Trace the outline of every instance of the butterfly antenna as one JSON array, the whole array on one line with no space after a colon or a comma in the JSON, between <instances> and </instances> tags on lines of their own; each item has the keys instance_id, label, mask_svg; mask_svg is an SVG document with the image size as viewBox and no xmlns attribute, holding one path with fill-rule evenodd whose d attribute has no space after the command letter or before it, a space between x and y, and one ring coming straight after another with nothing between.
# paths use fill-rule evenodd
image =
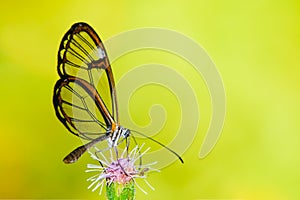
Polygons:
<instances>
[{"instance_id":1,"label":"butterfly antenna","mask_svg":"<svg viewBox=\"0 0 300 200\"><path fill-rule=\"evenodd\" d=\"M158 141L140 132L133 130L131 130L131 131L136 133L142 136L155 142L168 150L176 156L181 162L181 163L185 163L184 162L180 155L179 155L174 151L165 145Z\"/></svg>"}]
</instances>

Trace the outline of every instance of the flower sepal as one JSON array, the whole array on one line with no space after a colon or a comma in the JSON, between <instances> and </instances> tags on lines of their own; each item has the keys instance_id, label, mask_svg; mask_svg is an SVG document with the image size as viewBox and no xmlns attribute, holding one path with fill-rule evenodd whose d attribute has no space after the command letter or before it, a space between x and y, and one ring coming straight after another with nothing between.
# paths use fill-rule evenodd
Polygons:
<instances>
[{"instance_id":1,"label":"flower sepal","mask_svg":"<svg viewBox=\"0 0 300 200\"><path fill-rule=\"evenodd\" d=\"M106 195L108 200L134 200L135 190L133 181L131 181L129 182L124 184L120 184L116 182L112 182L111 184L107 184L106 187Z\"/></svg>"}]
</instances>

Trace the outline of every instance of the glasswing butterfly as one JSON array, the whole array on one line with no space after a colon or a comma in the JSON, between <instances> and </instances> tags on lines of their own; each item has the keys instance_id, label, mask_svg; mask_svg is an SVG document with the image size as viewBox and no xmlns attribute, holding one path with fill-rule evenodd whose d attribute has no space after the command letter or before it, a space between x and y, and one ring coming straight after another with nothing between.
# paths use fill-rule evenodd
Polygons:
<instances>
[{"instance_id":1,"label":"glasswing butterfly","mask_svg":"<svg viewBox=\"0 0 300 200\"><path fill-rule=\"evenodd\" d=\"M108 141L109 148L114 147L132 135L130 130L121 126L119 122L117 100L114 80L110 63L108 59L107 54L102 42L97 34L92 27L85 23L82 22L73 24L63 37L59 47L58 56L58 63L57 68L60 78L56 83L54 89L53 102L56 114L58 118L69 131L82 139L89 140L89 142L77 148L67 155L63 161L68 164L76 162L87 150L97 143L105 140ZM183 164L182 158L178 154L161 143L139 132L131 130L155 142L164 147L177 156Z\"/></svg>"}]
</instances>

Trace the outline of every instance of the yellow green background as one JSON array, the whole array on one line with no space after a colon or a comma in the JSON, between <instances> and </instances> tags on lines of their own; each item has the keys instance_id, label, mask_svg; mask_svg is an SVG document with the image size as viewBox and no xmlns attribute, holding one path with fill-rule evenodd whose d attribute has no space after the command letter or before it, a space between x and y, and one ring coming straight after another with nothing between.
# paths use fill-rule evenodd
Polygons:
<instances>
[{"instance_id":1,"label":"yellow green background","mask_svg":"<svg viewBox=\"0 0 300 200\"><path fill-rule=\"evenodd\" d=\"M155 191L145 188L150 193L146 196L138 190L136 199L299 199L300 177L300 129L299 117L300 83L299 78L300 68L300 5L298 1L194 1L133 1L30 1L6 1L1 3L0 26L0 78L1 104L0 124L0 198L83 199L101 199L96 194L86 189L89 184L84 180L90 176L84 172L87 162L91 161L87 155L75 165L64 165L61 160L71 149L81 144L80 140L68 133L56 118L52 104L52 95L54 83L58 78L56 71L56 57L59 43L63 35L74 22L85 21L92 25L104 40L123 31L145 27L161 27L175 30L192 38L204 47L215 63L223 79L226 90L226 119L221 137L213 151L204 159L198 159L199 150L209 123L210 109L209 97L204 86L193 86L199 89L196 95L198 99L202 98L200 107L203 120L200 124L198 134L192 145L183 156L186 163L182 166L179 161L157 173L151 173L148 181L155 187ZM112 67L117 81L127 68L121 69L120 63ZM177 122L178 118L170 116L171 123ZM191 80L192 85L200 82L195 80ZM131 115L139 115L137 109ZM146 123L140 118L139 124ZM172 100L174 107L179 105ZM139 107L143 100L140 96ZM168 109L172 110L172 102Z\"/></svg>"}]
</instances>

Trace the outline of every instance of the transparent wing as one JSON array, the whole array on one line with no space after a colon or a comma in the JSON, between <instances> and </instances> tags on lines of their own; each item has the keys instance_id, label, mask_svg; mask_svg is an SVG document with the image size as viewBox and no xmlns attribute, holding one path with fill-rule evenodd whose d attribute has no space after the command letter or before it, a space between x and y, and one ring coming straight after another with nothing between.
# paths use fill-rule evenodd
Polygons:
<instances>
[{"instance_id":1,"label":"transparent wing","mask_svg":"<svg viewBox=\"0 0 300 200\"><path fill-rule=\"evenodd\" d=\"M97 90L99 95L108 111L115 123L118 123L118 112L116 99L115 86L111 67L107 55L106 51L99 37L92 27L85 23L75 23L64 36L61 42L58 54L58 73L63 80L66 77L75 77L84 80ZM73 89L75 93L78 92L76 86ZM106 123L107 126L111 125Z\"/></svg>"},{"instance_id":2,"label":"transparent wing","mask_svg":"<svg viewBox=\"0 0 300 200\"><path fill-rule=\"evenodd\" d=\"M55 86L54 91L53 103L55 108L56 114L59 119L66 127L69 131L78 136L84 139L88 139L90 140L95 138L102 134L107 134L113 121L106 108L103 101L95 88L86 81L82 79L75 77L70 76L65 78L58 80Z\"/></svg>"}]
</instances>

